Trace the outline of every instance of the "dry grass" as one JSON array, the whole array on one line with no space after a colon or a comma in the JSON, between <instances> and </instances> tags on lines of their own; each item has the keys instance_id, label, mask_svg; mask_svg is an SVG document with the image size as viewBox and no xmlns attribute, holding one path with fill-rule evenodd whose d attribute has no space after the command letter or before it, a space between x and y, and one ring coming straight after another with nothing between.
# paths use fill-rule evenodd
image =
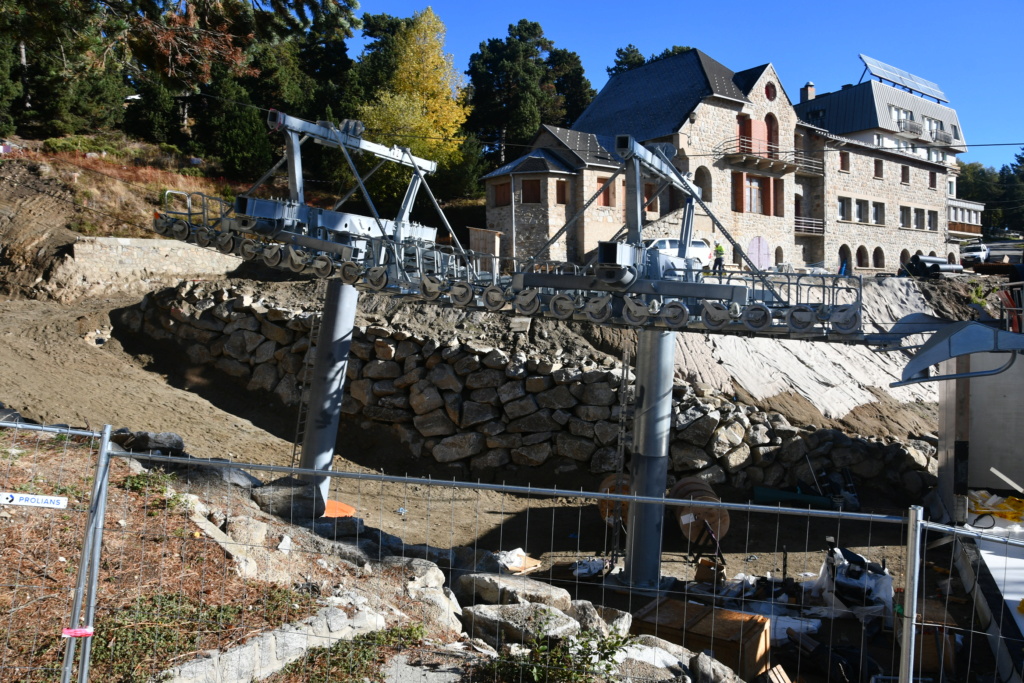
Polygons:
<instances>
[{"instance_id":1,"label":"dry grass","mask_svg":"<svg viewBox=\"0 0 1024 683\"><path fill-rule=\"evenodd\" d=\"M158 477L155 486L132 486L127 464L116 459L112 466L93 647L92 680L141 681L167 667L186 661L204 650L230 647L266 630L309 616L319 608L314 598L277 585L238 578L221 548L201 534L181 511ZM0 681L48 681L58 677L63 654L62 628L68 627L96 457L96 445L78 439L9 431L0 433L0 490L69 496L67 511L8 506L2 509L11 517L0 518L0 547L5 549L0 575Z\"/></svg>"}]
</instances>

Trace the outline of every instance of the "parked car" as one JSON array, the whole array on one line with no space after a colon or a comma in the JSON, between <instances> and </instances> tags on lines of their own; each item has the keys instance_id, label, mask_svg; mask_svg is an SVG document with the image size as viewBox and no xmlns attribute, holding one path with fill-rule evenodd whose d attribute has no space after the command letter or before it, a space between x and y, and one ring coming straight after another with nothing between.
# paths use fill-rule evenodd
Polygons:
<instances>
[{"instance_id":1,"label":"parked car","mask_svg":"<svg viewBox=\"0 0 1024 683\"><path fill-rule=\"evenodd\" d=\"M698 268L712 265L713 261L712 248L703 241L695 239L690 242L687 256L698 261ZM645 240L644 244L648 249L653 248L666 255L672 257L677 257L680 240L675 238L662 238L658 239Z\"/></svg>"},{"instance_id":2,"label":"parked car","mask_svg":"<svg viewBox=\"0 0 1024 683\"><path fill-rule=\"evenodd\" d=\"M961 265L969 265L977 263L983 263L987 261L990 255L989 247L985 244L981 243L976 243L965 246L961 248Z\"/></svg>"}]
</instances>

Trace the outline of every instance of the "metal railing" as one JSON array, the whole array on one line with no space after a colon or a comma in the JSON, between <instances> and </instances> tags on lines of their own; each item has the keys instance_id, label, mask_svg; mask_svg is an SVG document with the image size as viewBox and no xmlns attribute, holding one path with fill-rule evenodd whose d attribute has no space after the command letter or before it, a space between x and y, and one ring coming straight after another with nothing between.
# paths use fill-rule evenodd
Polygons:
<instances>
[{"instance_id":1,"label":"metal railing","mask_svg":"<svg viewBox=\"0 0 1024 683\"><path fill-rule=\"evenodd\" d=\"M741 136L722 142L714 148L715 159L719 160L725 156L736 155L757 160L762 160L766 163L771 162L777 162L794 168L788 169L813 174L822 174L824 166L822 159L814 157L809 154L792 149L784 148L778 144L746 136Z\"/></svg>"},{"instance_id":2,"label":"metal railing","mask_svg":"<svg viewBox=\"0 0 1024 683\"><path fill-rule=\"evenodd\" d=\"M823 235L825 231L825 223L824 219L811 218L798 216L794 218L794 232L800 234Z\"/></svg>"},{"instance_id":3,"label":"metal railing","mask_svg":"<svg viewBox=\"0 0 1024 683\"><path fill-rule=\"evenodd\" d=\"M951 132L939 129L931 129L930 131L931 139L936 142L946 145L950 145L953 141L953 137Z\"/></svg>"},{"instance_id":4,"label":"metal railing","mask_svg":"<svg viewBox=\"0 0 1024 683\"><path fill-rule=\"evenodd\" d=\"M924 131L923 123L910 119L899 119L897 122L898 133L906 134L903 137L909 136L914 137L921 137Z\"/></svg>"}]
</instances>

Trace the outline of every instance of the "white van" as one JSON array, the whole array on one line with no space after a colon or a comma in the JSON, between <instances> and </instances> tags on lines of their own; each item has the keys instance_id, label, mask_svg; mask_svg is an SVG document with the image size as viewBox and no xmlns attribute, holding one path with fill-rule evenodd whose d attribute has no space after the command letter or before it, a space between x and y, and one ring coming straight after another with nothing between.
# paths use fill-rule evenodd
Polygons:
<instances>
[{"instance_id":1,"label":"white van","mask_svg":"<svg viewBox=\"0 0 1024 683\"><path fill-rule=\"evenodd\" d=\"M703 241L695 239L690 242L688 253L688 257L698 260L697 267L701 268L712 265L713 261L712 248ZM657 239L644 240L644 245L649 249L653 248L666 255L672 257L677 257L680 240L675 238L661 238Z\"/></svg>"}]
</instances>

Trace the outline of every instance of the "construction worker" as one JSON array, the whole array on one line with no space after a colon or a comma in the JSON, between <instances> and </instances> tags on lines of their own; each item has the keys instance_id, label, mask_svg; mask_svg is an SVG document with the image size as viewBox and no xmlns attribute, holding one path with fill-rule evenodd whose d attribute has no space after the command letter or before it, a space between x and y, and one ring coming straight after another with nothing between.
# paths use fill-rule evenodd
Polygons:
<instances>
[{"instance_id":1,"label":"construction worker","mask_svg":"<svg viewBox=\"0 0 1024 683\"><path fill-rule=\"evenodd\" d=\"M724 275L724 257L725 251L723 246L718 242L716 242L714 248L714 262L712 270L712 274L716 274L720 276Z\"/></svg>"}]
</instances>

